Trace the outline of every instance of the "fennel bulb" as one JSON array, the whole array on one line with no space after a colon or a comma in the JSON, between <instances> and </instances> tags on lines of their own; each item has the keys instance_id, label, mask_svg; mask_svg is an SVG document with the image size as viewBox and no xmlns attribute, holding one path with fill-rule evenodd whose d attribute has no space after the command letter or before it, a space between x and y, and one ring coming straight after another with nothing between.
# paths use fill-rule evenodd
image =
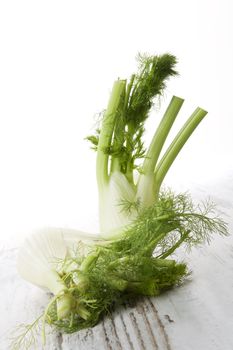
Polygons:
<instances>
[{"instance_id":1,"label":"fennel bulb","mask_svg":"<svg viewBox=\"0 0 233 350\"><path fill-rule=\"evenodd\" d=\"M27 237L22 248L20 249L18 257L17 266L19 274L26 280L35 285L46 290L48 290L55 295L61 295L61 297L57 299L57 315L58 319L62 319L69 314L71 306L71 298L66 293L67 288L65 283L59 274L63 262L70 254L70 252L79 245L80 254L87 254L88 250L87 246L93 244L99 240L92 235L89 235L77 230L66 230L58 228L49 228L36 231ZM80 245L79 242L86 242L86 245Z\"/></svg>"}]
</instances>

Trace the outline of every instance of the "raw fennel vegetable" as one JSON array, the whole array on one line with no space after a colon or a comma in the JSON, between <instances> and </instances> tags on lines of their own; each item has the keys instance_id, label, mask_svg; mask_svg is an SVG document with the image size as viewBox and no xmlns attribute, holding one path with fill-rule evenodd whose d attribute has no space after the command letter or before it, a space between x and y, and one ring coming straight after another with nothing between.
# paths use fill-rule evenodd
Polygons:
<instances>
[{"instance_id":1,"label":"raw fennel vegetable","mask_svg":"<svg viewBox=\"0 0 233 350\"><path fill-rule=\"evenodd\" d=\"M181 245L188 249L210 241L214 232L227 236L227 225L216 215L213 204L194 205L189 194L175 194L169 190L161 190L164 178L180 151L195 129L208 112L198 107L191 115L167 149L163 151L164 143L184 101L175 95L171 100L148 148L144 147L143 139L144 125L154 104L162 95L168 79L178 74L175 69L176 58L169 54L159 56L139 56L139 71L128 80L119 79L114 82L108 105L102 116L100 125L95 134L87 137L96 151L96 174L99 193L99 210L100 232L98 236L83 233L75 230L51 229L36 232L27 239L19 254L18 267L21 276L32 283L49 290L54 295L41 317L43 339L45 339L45 324L53 325L68 334L97 324L101 316L109 310L114 304L137 295L155 296L168 289L180 284L189 273L185 263L174 260L173 254ZM13 341L14 348L28 348L32 343L28 326Z\"/></svg>"}]
</instances>

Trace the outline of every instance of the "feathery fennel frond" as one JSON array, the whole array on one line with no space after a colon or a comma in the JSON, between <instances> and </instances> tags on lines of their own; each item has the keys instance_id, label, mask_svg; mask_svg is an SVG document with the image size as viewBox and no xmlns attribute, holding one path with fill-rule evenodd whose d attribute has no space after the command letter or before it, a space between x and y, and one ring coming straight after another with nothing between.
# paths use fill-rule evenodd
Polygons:
<instances>
[{"instance_id":1,"label":"feathery fennel frond","mask_svg":"<svg viewBox=\"0 0 233 350\"><path fill-rule=\"evenodd\" d=\"M227 235L228 233L226 224L216 213L214 206L210 203L205 203L195 206L192 201L191 196L186 193L176 195L170 191L162 191L158 200L154 205L141 211L136 219L129 227L125 229L125 233L121 240L115 242L116 248L122 251L134 253L145 255L152 254L154 250L161 250L160 254L167 252L175 246L175 250L184 242L188 248L205 243L209 243L214 234Z\"/></svg>"},{"instance_id":2,"label":"feathery fennel frond","mask_svg":"<svg viewBox=\"0 0 233 350\"><path fill-rule=\"evenodd\" d=\"M13 350L19 350L23 349L27 350L32 349L37 349L37 343L38 339L37 339L40 333L41 329L41 322L43 315L42 313L33 323L29 324L22 324L17 327L13 332L13 337L9 340L11 340L10 349Z\"/></svg>"},{"instance_id":3,"label":"feathery fennel frond","mask_svg":"<svg viewBox=\"0 0 233 350\"><path fill-rule=\"evenodd\" d=\"M175 68L177 61L176 57L170 54L165 54L160 56L156 56L142 55L138 55L139 70L134 79L130 93L126 115L127 123L134 125L134 128L137 129L141 123L144 123L153 104L153 100L155 96L161 96L166 86L166 83L169 78L178 74Z\"/></svg>"},{"instance_id":4,"label":"feathery fennel frond","mask_svg":"<svg viewBox=\"0 0 233 350\"><path fill-rule=\"evenodd\" d=\"M126 199L122 199L119 203L120 209L121 211L126 213L127 215L131 215L133 211L137 211L135 212L139 213L140 207L140 200L139 198L134 201L130 201Z\"/></svg>"}]
</instances>

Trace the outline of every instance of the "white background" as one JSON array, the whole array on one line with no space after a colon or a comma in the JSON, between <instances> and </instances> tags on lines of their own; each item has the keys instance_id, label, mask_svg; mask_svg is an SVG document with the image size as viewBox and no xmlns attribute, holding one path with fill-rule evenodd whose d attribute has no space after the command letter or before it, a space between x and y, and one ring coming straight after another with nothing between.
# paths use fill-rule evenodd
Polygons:
<instances>
[{"instance_id":1,"label":"white background","mask_svg":"<svg viewBox=\"0 0 233 350\"><path fill-rule=\"evenodd\" d=\"M194 181L203 186L210 182L219 186L227 179L232 170L233 128L232 116L233 49L232 45L233 21L232 1L221 0L187 1L183 0L143 1L112 0L86 1L17 1L5 0L0 3L0 245L18 244L30 229L46 226L73 227L92 231L97 230L97 190L95 180L95 154L90 151L84 137L93 132L96 121L95 114L105 108L114 79L129 77L136 69L135 57L138 52L156 54L170 52L178 56L180 77L170 81L159 113L152 112L145 138L148 143L159 117L173 94L184 97L186 102L175 125L173 135L198 105L208 110L209 114L192 137L173 167L166 183L182 183L184 188Z\"/></svg>"}]
</instances>

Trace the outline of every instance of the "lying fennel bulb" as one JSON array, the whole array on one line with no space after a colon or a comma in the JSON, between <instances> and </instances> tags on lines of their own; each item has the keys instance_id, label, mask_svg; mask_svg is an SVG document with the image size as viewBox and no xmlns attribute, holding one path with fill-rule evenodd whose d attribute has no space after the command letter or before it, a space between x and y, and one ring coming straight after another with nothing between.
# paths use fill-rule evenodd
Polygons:
<instances>
[{"instance_id":1,"label":"lying fennel bulb","mask_svg":"<svg viewBox=\"0 0 233 350\"><path fill-rule=\"evenodd\" d=\"M96 174L99 193L99 207L100 235L96 237L73 230L51 229L38 232L28 238L19 255L18 264L20 274L29 281L52 292L54 297L42 315L43 324L48 323L65 332L70 333L95 325L103 314L115 303L127 297L138 295L154 296L180 283L189 272L185 263L176 262L171 255L183 244L187 249L210 241L213 233L227 235L227 226L222 219L215 215L213 206L208 203L196 207L188 194L175 194L171 191L161 190L161 186L167 173L180 151L195 129L208 112L199 107L195 110L166 150L161 154L164 144L182 105L184 100L175 96L171 100L148 148L145 148L143 142L144 124L155 101L162 95L168 78L177 74L175 69L176 58L169 54L158 56L139 56L139 72L131 77L129 81L118 79L114 83L107 108L102 115L101 123L95 134L88 137L97 153L96 166ZM21 345L24 338L22 334L13 343Z\"/></svg>"},{"instance_id":2,"label":"lying fennel bulb","mask_svg":"<svg viewBox=\"0 0 233 350\"><path fill-rule=\"evenodd\" d=\"M66 290L66 285L59 274L63 269L61 262L65 260L74 247L79 245L79 253L85 256L88 252L88 246L99 241L96 237L76 230L55 228L46 228L48 229L39 230L30 235L25 241L24 245L21 249L18 256L18 272L23 278L36 285L51 292L55 295L61 294L61 298L58 299L57 304L57 313L58 319L63 319L69 310L70 299L62 293ZM79 242L86 243L81 246Z\"/></svg>"}]
</instances>

